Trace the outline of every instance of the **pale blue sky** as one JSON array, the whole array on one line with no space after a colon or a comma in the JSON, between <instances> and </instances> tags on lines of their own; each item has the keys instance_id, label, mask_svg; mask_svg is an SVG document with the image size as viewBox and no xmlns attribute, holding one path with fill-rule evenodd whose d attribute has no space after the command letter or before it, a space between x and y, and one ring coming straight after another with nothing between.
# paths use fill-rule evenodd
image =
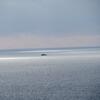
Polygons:
<instances>
[{"instance_id":1,"label":"pale blue sky","mask_svg":"<svg viewBox=\"0 0 100 100\"><path fill-rule=\"evenodd\" d=\"M73 46L76 46L77 46L75 42L77 39L76 40L76 36L79 38L84 39L83 42L78 46L92 46L99 45L100 41L99 39L100 35L100 0L0 0L0 41L4 43L1 45L0 43L0 48L20 48L20 47L24 48L33 47L33 48L38 47L50 47L57 47L66 47L70 45L70 42L68 45L68 39L75 36L74 42L72 39L72 41ZM90 42L90 41L86 43L84 36L89 38L88 40L94 39L92 40L97 42ZM24 43L28 38L26 37L34 37L27 41L26 46ZM23 43L22 45L18 44L18 40L19 38L23 40L19 41ZM13 42L13 44L7 44L8 39L9 40ZM44 42L43 43L40 41L44 41L44 38L45 40L49 44L47 44ZM15 38L17 42L14 45ZM35 42L35 46L34 44L31 44L31 42ZM63 41L61 41L62 40L66 37L67 38ZM32 39L36 37L38 39ZM57 39L57 45L55 42ZM53 36L54 38L53 40L52 38ZM49 38L51 38L49 42ZM51 41L52 41L51 45L50 42ZM15 46L15 45L16 44L18 46ZM18 38L17 40L16 37ZM60 43L63 42L65 43ZM98 36L98 40L97 38Z\"/></svg>"}]
</instances>

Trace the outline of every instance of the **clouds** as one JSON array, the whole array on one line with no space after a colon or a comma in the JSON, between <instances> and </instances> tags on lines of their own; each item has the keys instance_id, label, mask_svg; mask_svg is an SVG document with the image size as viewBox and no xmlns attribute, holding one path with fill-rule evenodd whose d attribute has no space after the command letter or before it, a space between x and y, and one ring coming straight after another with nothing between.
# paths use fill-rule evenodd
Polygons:
<instances>
[{"instance_id":1,"label":"clouds","mask_svg":"<svg viewBox=\"0 0 100 100\"><path fill-rule=\"evenodd\" d=\"M100 46L100 15L99 8L100 0L51 0L0 0L0 48L28 48L55 47L59 47L78 46L96 46L96 45Z\"/></svg>"},{"instance_id":2,"label":"clouds","mask_svg":"<svg viewBox=\"0 0 100 100\"><path fill-rule=\"evenodd\" d=\"M8 0L3 0L5 1L0 1L1 3L1 5L0 5L2 9L0 11L0 33L6 33L25 32L30 32L44 34L44 33L50 35L50 33L54 34L63 33L85 33L92 33L90 32L97 34L100 32L100 27L99 18L100 16L98 8L99 9L98 3L100 3L98 0L93 1L87 0Z\"/></svg>"}]
</instances>

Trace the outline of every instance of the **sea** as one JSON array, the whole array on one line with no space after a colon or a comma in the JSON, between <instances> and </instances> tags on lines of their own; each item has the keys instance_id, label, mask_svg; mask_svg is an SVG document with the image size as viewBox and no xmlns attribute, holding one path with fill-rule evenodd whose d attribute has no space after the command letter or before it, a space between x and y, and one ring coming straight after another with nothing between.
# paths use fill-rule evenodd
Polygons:
<instances>
[{"instance_id":1,"label":"sea","mask_svg":"<svg viewBox=\"0 0 100 100\"><path fill-rule=\"evenodd\" d=\"M85 47L87 48L67 48L47 49L27 49L7 50L0 50L0 100L100 100L100 49L99 47L95 47L91 48Z\"/></svg>"}]
</instances>

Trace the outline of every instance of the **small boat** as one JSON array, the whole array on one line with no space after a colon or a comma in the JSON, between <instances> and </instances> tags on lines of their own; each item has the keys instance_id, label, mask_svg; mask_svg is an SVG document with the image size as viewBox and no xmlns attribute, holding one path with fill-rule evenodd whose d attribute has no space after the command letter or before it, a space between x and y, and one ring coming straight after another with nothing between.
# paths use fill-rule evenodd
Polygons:
<instances>
[{"instance_id":1,"label":"small boat","mask_svg":"<svg viewBox=\"0 0 100 100\"><path fill-rule=\"evenodd\" d=\"M41 56L47 56L47 54L41 54Z\"/></svg>"}]
</instances>

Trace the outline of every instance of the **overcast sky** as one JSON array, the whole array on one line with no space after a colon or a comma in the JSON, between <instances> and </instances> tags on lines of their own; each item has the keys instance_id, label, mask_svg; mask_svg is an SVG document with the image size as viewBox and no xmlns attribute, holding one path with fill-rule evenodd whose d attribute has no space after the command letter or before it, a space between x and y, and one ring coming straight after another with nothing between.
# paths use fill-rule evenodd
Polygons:
<instances>
[{"instance_id":1,"label":"overcast sky","mask_svg":"<svg viewBox=\"0 0 100 100\"><path fill-rule=\"evenodd\" d=\"M35 48L60 47L79 46L100 46L100 0L0 0L0 49L13 48Z\"/></svg>"}]
</instances>

